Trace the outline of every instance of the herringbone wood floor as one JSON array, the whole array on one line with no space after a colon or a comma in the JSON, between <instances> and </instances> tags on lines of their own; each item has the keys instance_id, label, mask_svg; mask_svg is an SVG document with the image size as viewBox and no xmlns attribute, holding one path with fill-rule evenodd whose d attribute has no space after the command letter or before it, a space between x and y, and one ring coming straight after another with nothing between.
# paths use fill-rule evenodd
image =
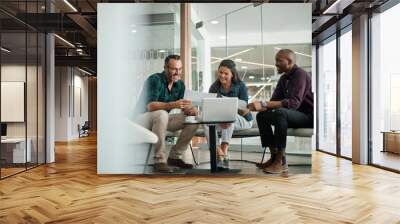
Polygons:
<instances>
[{"instance_id":1,"label":"herringbone wood floor","mask_svg":"<svg viewBox=\"0 0 400 224\"><path fill-rule=\"evenodd\" d=\"M367 166L352 165L349 161L316 152L313 156L313 174L293 175L286 178L278 176L232 177L147 177L123 175L111 176L97 176L96 171L96 139L91 137L66 144L57 144L56 163L40 167L7 179L0 181L0 223L173 223L381 223L400 223L400 175Z\"/></svg>"}]
</instances>

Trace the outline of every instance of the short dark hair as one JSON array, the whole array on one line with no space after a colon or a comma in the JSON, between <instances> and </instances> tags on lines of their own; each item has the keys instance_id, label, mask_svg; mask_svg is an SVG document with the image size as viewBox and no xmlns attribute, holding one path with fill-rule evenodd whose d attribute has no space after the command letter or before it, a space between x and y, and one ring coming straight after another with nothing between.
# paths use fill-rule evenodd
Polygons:
<instances>
[{"instance_id":1,"label":"short dark hair","mask_svg":"<svg viewBox=\"0 0 400 224\"><path fill-rule=\"evenodd\" d=\"M170 60L172 59L176 60L180 60L180 56L179 55L171 54L173 55L169 55L165 58L164 65L168 65Z\"/></svg>"},{"instance_id":2,"label":"short dark hair","mask_svg":"<svg viewBox=\"0 0 400 224\"><path fill-rule=\"evenodd\" d=\"M294 51L290 49L281 49L275 54L278 55L284 55L291 60L294 65L296 62L296 56Z\"/></svg>"},{"instance_id":3,"label":"short dark hair","mask_svg":"<svg viewBox=\"0 0 400 224\"><path fill-rule=\"evenodd\" d=\"M227 67L231 72L233 76L232 77L232 82L241 82L238 71L237 71L235 62L229 59L225 59L224 61L223 59L219 65L218 70L221 67Z\"/></svg>"}]
</instances>

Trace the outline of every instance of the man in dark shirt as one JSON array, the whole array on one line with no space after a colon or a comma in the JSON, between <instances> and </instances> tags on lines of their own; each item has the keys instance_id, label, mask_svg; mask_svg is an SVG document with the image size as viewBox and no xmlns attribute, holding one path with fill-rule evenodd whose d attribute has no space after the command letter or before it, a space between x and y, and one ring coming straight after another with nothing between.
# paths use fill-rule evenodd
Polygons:
<instances>
[{"instance_id":1,"label":"man in dark shirt","mask_svg":"<svg viewBox=\"0 0 400 224\"><path fill-rule=\"evenodd\" d=\"M148 78L144 89L147 111L141 118L142 122L154 132L158 137L158 142L153 145L154 153L154 171L166 173L174 172L172 166L183 168L192 168L194 165L183 162L182 157L186 150L189 143L197 130L198 125L185 125L185 116L193 116L197 115L197 110L191 105L191 101L183 99L185 90L184 82L180 78L182 71L182 63L179 55L169 55L165 60L164 71L160 73L155 73ZM165 138L167 130L172 131L182 130L176 144L172 148L166 164L165 151ZM174 108L182 109L182 113L174 114L168 114Z\"/></svg>"},{"instance_id":2,"label":"man in dark shirt","mask_svg":"<svg viewBox=\"0 0 400 224\"><path fill-rule=\"evenodd\" d=\"M257 165L268 173L280 173L287 170L287 166L285 152L287 133L288 128L313 128L313 95L311 87L311 78L306 72L295 64L295 55L293 51L288 49L282 49L277 53L275 58L276 62L276 66L279 73L284 73L280 78L271 98L270 101L255 101L249 105L249 109L253 111L259 111L256 118L260 133L262 147L268 147L271 153L271 157L267 162ZM273 131L271 126L275 126Z\"/></svg>"}]
</instances>

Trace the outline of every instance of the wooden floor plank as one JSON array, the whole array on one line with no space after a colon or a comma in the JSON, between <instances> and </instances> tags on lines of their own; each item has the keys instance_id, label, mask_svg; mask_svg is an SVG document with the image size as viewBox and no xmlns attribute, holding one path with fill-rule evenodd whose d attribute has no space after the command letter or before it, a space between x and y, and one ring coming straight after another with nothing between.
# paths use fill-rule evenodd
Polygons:
<instances>
[{"instance_id":1,"label":"wooden floor plank","mask_svg":"<svg viewBox=\"0 0 400 224\"><path fill-rule=\"evenodd\" d=\"M56 163L42 166L0 181L0 223L394 223L400 223L400 175L368 166L355 165L348 161L318 152L313 152L313 174L290 175L286 178L273 175L269 176L201 177L148 177L129 175L108 175L100 176L96 174L96 138L92 136L78 141L56 144Z\"/></svg>"}]
</instances>

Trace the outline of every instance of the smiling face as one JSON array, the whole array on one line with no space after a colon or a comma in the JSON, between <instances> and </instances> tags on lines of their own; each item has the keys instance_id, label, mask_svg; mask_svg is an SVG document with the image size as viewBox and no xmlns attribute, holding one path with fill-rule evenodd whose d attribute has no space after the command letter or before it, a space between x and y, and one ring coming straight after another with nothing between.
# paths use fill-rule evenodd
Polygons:
<instances>
[{"instance_id":1,"label":"smiling face","mask_svg":"<svg viewBox=\"0 0 400 224\"><path fill-rule=\"evenodd\" d=\"M233 74L232 73L230 69L224 66L220 66L218 70L218 76L219 80L222 85L228 85L232 83Z\"/></svg>"},{"instance_id":2,"label":"smiling face","mask_svg":"<svg viewBox=\"0 0 400 224\"><path fill-rule=\"evenodd\" d=\"M164 70L166 75L169 82L175 82L179 80L180 80L182 72L182 64L181 60L172 59L171 58L166 66L165 64Z\"/></svg>"}]
</instances>

